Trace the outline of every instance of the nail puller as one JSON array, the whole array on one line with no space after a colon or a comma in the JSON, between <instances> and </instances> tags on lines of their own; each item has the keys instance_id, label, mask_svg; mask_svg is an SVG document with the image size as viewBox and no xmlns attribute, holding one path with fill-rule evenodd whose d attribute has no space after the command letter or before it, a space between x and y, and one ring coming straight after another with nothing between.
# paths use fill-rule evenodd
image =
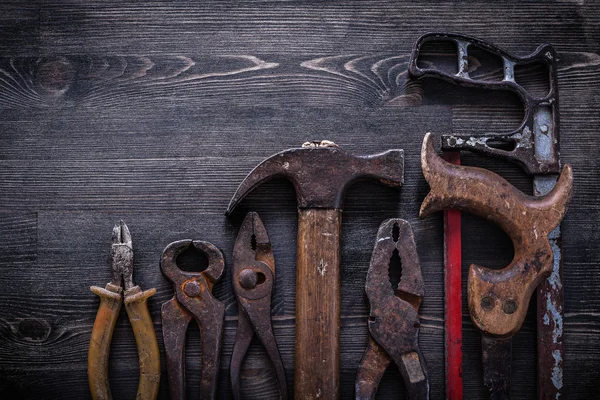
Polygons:
<instances>
[{"instance_id":1,"label":"nail puller","mask_svg":"<svg viewBox=\"0 0 600 400\"><path fill-rule=\"evenodd\" d=\"M220 250L210 243L201 241L181 240L169 244L163 252L160 265L163 273L173 284L175 294L173 298L162 305L162 318L163 338L165 347L170 397L173 400L186 398L185 357L185 337L188 326L193 318L200 328L201 362L200 399L215 399L217 382L220 365L220 357L223 334L225 305L213 296L212 291L213 285L221 278L224 268L224 258ZM191 246L208 257L208 268L200 273L183 271L177 267L176 257Z\"/></svg>"}]
</instances>

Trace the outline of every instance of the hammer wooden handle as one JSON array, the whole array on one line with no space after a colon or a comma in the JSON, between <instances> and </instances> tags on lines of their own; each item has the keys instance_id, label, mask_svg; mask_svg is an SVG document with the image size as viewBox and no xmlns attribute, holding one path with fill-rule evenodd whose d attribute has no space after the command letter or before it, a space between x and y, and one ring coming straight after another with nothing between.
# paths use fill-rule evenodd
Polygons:
<instances>
[{"instance_id":1,"label":"hammer wooden handle","mask_svg":"<svg viewBox=\"0 0 600 400\"><path fill-rule=\"evenodd\" d=\"M296 309L295 381L295 399L339 399L340 345L340 305L341 301L340 282L340 245L341 209L318 209L299 209L297 250Z\"/></svg>"}]
</instances>

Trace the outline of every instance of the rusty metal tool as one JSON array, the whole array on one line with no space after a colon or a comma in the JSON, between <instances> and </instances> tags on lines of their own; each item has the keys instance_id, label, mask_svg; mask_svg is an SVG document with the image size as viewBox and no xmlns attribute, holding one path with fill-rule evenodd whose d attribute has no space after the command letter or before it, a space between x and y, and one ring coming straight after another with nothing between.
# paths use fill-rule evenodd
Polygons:
<instances>
[{"instance_id":1,"label":"rusty metal tool","mask_svg":"<svg viewBox=\"0 0 600 400\"><path fill-rule=\"evenodd\" d=\"M515 93L524 104L524 117L519 127L512 132L471 135L442 135L442 150L470 150L505 159L518 164L530 175L549 174L558 174L560 170L558 144L558 120L559 122L556 64L556 55L553 47L547 44L540 45L533 54L523 57L516 57L491 44L478 39L462 35L441 33L431 33L421 36L415 43L409 64L409 74L415 78L434 77L459 85L490 90L506 90ZM458 73L452 74L439 70L435 66L420 67L418 63L420 49L425 42L437 41L454 41L458 50ZM469 60L468 49L474 46L502 60L504 66L502 80L473 79L469 75ZM547 66L549 73L549 92L541 97L537 97L530 93L515 80L515 67L534 63L541 63ZM507 150L506 145L513 149Z\"/></svg>"},{"instance_id":2,"label":"rusty metal tool","mask_svg":"<svg viewBox=\"0 0 600 400\"><path fill-rule=\"evenodd\" d=\"M126 310L134 333L138 350L140 375L136 399L150 400L157 398L160 380L160 354L152 320L147 307L147 299L157 293L155 288L144 291L138 286L134 284L132 279L133 269L133 251L131 234L126 224L121 221L113 227L111 251L112 271L112 280L103 288L94 286L90 288L92 292L100 297L100 304L96 317L91 338L88 355L88 379L91 393L93 400L103 400L112 399L108 375L110 344L120 309L123 296Z\"/></svg>"},{"instance_id":3,"label":"rusty metal tool","mask_svg":"<svg viewBox=\"0 0 600 400\"><path fill-rule=\"evenodd\" d=\"M374 399L380 381L385 371L392 361L398 366L406 387L409 399L429 399L429 383L425 361L418 344L419 324L418 310L424 295L424 286L412 229L408 221L401 219L389 219L381 223L366 278L366 292L370 306L370 314L368 324L370 334L368 346L359 365L355 388L356 400ZM390 259L396 251L402 262L402 277L395 292L392 286L389 277Z\"/></svg>"},{"instance_id":4,"label":"rusty metal tool","mask_svg":"<svg viewBox=\"0 0 600 400\"><path fill-rule=\"evenodd\" d=\"M534 197L525 195L498 175L487 170L479 168L453 165L441 159L435 152L429 132L424 139L421 156L422 170L431 190L421 205L420 216L425 217L434 212L446 209L456 209L472 213L489 220L505 231L511 239L514 247L514 257L510 265L498 271L473 264L469 270L467 288L469 309L472 321L482 333L482 344L484 375L484 382L490 391L492 399L508 399L510 386L510 368L512 337L520 328L525 318L530 298L537 286L552 273L554 254L548 235L559 225L566 211L572 192L573 177L571 167L566 165L553 189L546 196Z\"/></svg>"},{"instance_id":5,"label":"rusty metal tool","mask_svg":"<svg viewBox=\"0 0 600 400\"><path fill-rule=\"evenodd\" d=\"M271 322L271 297L275 279L275 266L272 247L265 228L258 214L254 212L249 212L243 221L234 246L232 276L232 283L239 305L238 326L231 359L230 372L234 399L240 399L240 372L242 363L254 334L259 338L266 350L274 367L279 385L280 399L288 399L286 378L280 354L278 350Z\"/></svg>"},{"instance_id":6,"label":"rusty metal tool","mask_svg":"<svg viewBox=\"0 0 600 400\"><path fill-rule=\"evenodd\" d=\"M262 183L276 177L284 177L290 180L295 187L298 206L298 225L296 283L296 330L294 394L296 399L339 398L340 346L340 235L343 198L347 187L357 180L372 179L389 186L399 186L403 180L403 150L390 150L380 154L365 156L354 156L344 151L332 142L306 142L303 147L290 149L269 157L248 174L235 193L226 212L227 216L249 192Z\"/></svg>"},{"instance_id":7,"label":"rusty metal tool","mask_svg":"<svg viewBox=\"0 0 600 400\"><path fill-rule=\"evenodd\" d=\"M166 357L170 399L186 399L185 358L185 337L188 326L192 319L196 321L200 330L201 356L200 399L215 399L217 381L220 365L220 355L223 335L225 306L211 294L213 286L221 278L224 268L224 258L220 250L212 244L204 241L181 240L169 244L162 253L160 264L163 274L173 283L174 297L162 305L162 326ZM177 256L192 246L208 257L208 266L203 272L189 272L180 270L177 266Z\"/></svg>"},{"instance_id":8,"label":"rusty metal tool","mask_svg":"<svg viewBox=\"0 0 600 400\"><path fill-rule=\"evenodd\" d=\"M445 316L444 323L445 349L446 395L447 400L463 400L462 343L462 261L461 226L461 212L457 210L444 210L444 304ZM450 151L443 154L444 160L460 166L460 151Z\"/></svg>"},{"instance_id":9,"label":"rusty metal tool","mask_svg":"<svg viewBox=\"0 0 600 400\"><path fill-rule=\"evenodd\" d=\"M520 126L512 132L471 135L442 135L442 147L443 151L471 150L512 161L522 166L526 173L533 176L534 196L542 196L550 192L556 182L560 168L559 149L559 102L557 76L557 58L553 46L546 44L541 45L531 54L524 57L516 57L491 44L478 39L462 35L443 33L429 33L420 37L415 44L409 64L409 73L414 77L421 78L430 77L439 78L462 86L494 90L507 90L516 94L523 102L525 114ZM555 399L562 394L563 382L563 304L561 240L560 227L556 227L549 237L554 256L552 273L537 289L538 379L538 399ZM422 44L434 41L454 42L457 50L457 74L450 74L437 69L435 65L419 65L419 56ZM515 73L515 67L529 64L543 65L548 70L549 91L541 96L535 96L518 83ZM480 50L491 58L498 57L503 61L502 80L487 77L471 78L469 50L474 48ZM448 357L455 353L448 352ZM484 63L486 59L477 61Z\"/></svg>"}]
</instances>

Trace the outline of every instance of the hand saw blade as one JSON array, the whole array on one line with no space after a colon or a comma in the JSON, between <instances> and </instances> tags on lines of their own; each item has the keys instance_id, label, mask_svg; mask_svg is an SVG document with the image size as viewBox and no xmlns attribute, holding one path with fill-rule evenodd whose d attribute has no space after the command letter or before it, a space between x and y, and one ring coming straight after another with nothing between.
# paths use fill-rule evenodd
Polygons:
<instances>
[{"instance_id":1,"label":"hand saw blade","mask_svg":"<svg viewBox=\"0 0 600 400\"><path fill-rule=\"evenodd\" d=\"M482 334L482 356L484 384L490 392L491 400L508 400L510 396L511 356L512 352L512 337L504 338L497 338Z\"/></svg>"},{"instance_id":2,"label":"hand saw blade","mask_svg":"<svg viewBox=\"0 0 600 400\"><path fill-rule=\"evenodd\" d=\"M537 288L537 326L538 348L538 399L558 399L562 393L563 383L563 356L564 352L563 333L563 298L562 275L562 251L561 230L559 225L548 236L554 257L552 274ZM542 196L548 193L554 186L558 177L554 175L534 177L534 196Z\"/></svg>"}]
</instances>

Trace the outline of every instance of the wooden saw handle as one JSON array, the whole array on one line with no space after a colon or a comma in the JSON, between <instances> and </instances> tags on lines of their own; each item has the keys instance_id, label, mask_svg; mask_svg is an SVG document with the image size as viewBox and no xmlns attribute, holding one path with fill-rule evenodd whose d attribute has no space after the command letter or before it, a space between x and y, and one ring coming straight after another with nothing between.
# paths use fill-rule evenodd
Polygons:
<instances>
[{"instance_id":1,"label":"wooden saw handle","mask_svg":"<svg viewBox=\"0 0 600 400\"><path fill-rule=\"evenodd\" d=\"M519 330L523 322L533 290L549 275L552 269L553 255L547 235L561 222L571 196L573 179L571 166L565 165L556 185L550 193L542 197L527 196L493 172L479 168L453 165L441 159L435 152L429 132L424 139L421 156L423 174L432 189L421 205L420 217L424 217L434 212L446 209L456 209L469 212L489 220L500 226L511 238L514 248L514 257L510 265L500 270L495 270L471 264L468 279L468 300L471 317L475 325L485 333L499 337L509 337Z\"/></svg>"}]
</instances>

